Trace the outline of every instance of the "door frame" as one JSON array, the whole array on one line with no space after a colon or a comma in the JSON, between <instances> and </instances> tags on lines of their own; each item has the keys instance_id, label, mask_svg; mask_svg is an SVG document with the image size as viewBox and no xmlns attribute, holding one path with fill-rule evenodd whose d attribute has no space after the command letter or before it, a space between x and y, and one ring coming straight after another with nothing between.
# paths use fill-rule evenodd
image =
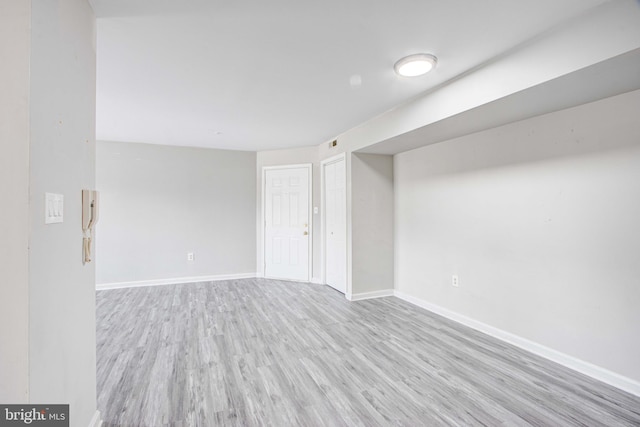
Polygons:
<instances>
[{"instance_id":1,"label":"door frame","mask_svg":"<svg viewBox=\"0 0 640 427\"><path fill-rule=\"evenodd\" d=\"M262 166L261 210L262 248L262 277L269 278L266 274L266 215L265 211L266 207L266 174L268 170L279 170L305 168L308 174L308 221L309 228L308 251L308 267L307 282L311 282L312 273L313 251L312 252L313 244L312 202L313 196L312 190L313 174L313 163L306 163L302 164L298 164L271 166ZM279 278L277 280L288 280Z\"/></svg>"},{"instance_id":2,"label":"door frame","mask_svg":"<svg viewBox=\"0 0 640 427\"><path fill-rule=\"evenodd\" d=\"M345 272L347 276L345 279L346 290L345 295L350 294L350 288L348 268L348 241L347 200L347 178L348 174L346 153L344 152L328 158L322 161L320 165L321 181L321 255L321 283L326 285L326 251L327 247L326 238L326 214L325 167L328 164L336 162L341 160L344 161L345 167L345 225L347 229L345 231L345 252L347 256L345 260Z\"/></svg>"}]
</instances>

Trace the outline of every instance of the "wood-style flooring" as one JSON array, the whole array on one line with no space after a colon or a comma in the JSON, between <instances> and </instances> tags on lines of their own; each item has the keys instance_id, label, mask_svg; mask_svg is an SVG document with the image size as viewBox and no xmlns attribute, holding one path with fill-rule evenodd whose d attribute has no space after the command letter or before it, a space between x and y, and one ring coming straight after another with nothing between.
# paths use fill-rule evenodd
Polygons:
<instances>
[{"instance_id":1,"label":"wood-style flooring","mask_svg":"<svg viewBox=\"0 0 640 427\"><path fill-rule=\"evenodd\" d=\"M98 291L97 296L97 324L98 406L106 426L505 426L640 426L640 399L393 297L355 302L346 301L344 296L325 286L259 279L214 282Z\"/></svg>"}]
</instances>

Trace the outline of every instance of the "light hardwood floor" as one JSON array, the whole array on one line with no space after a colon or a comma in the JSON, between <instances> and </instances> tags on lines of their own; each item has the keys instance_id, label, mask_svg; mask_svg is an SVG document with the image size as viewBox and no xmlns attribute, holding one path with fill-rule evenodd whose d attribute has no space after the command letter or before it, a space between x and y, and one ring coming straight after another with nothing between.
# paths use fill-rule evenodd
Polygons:
<instances>
[{"instance_id":1,"label":"light hardwood floor","mask_svg":"<svg viewBox=\"0 0 640 427\"><path fill-rule=\"evenodd\" d=\"M97 300L98 407L107 426L392 426L528 426L640 426L640 399L514 347L392 297L348 303L344 296L325 286L260 279L243 280L98 291Z\"/></svg>"}]
</instances>

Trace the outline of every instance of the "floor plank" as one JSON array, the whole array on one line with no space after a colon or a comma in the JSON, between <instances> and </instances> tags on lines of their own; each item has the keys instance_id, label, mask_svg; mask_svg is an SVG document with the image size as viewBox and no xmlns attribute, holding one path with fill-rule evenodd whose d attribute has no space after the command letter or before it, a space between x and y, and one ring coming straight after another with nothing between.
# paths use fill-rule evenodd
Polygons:
<instances>
[{"instance_id":1,"label":"floor plank","mask_svg":"<svg viewBox=\"0 0 640 427\"><path fill-rule=\"evenodd\" d=\"M215 282L97 291L97 340L98 406L106 426L353 426L640 426L640 399L493 338L392 297L350 303L329 287L264 279L247 279Z\"/></svg>"}]
</instances>

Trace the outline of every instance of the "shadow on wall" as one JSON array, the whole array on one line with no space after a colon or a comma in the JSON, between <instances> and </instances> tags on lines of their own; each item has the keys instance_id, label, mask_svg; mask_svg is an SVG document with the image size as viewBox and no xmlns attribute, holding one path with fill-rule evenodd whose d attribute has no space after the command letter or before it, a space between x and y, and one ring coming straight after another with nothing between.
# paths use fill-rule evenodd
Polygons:
<instances>
[{"instance_id":1,"label":"shadow on wall","mask_svg":"<svg viewBox=\"0 0 640 427\"><path fill-rule=\"evenodd\" d=\"M637 121L637 111L640 111L640 90L630 93L565 110L548 114L428 146L430 156L423 160L425 175L432 176L467 173L483 169L491 169L560 160L569 157L575 159L592 155L601 156L606 152L632 149L640 139L640 131L631 126L624 126ZM631 130L635 134L629 134L624 138L614 137L621 126ZM598 123L599 133L590 132L591 125L594 121ZM574 114L575 108L581 108L581 114ZM510 138L507 144L504 140L505 135ZM521 125L526 122L526 129Z\"/></svg>"}]
</instances>

